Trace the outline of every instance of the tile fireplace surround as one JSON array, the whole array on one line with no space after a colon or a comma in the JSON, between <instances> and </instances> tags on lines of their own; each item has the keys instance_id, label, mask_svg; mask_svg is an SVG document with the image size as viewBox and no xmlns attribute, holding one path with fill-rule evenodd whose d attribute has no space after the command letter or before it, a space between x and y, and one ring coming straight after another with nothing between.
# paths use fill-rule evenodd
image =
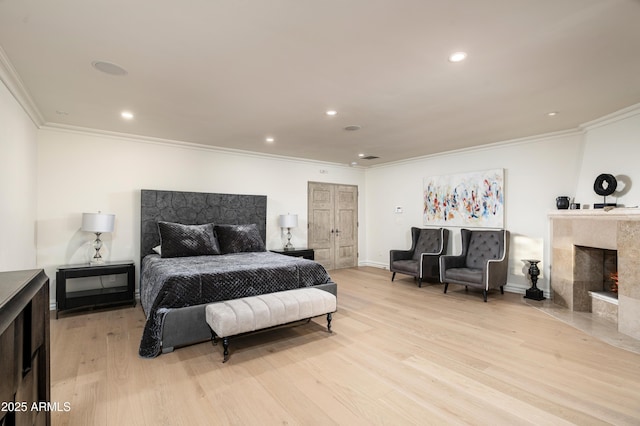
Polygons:
<instances>
[{"instance_id":1,"label":"tile fireplace surround","mask_svg":"<svg viewBox=\"0 0 640 426\"><path fill-rule=\"evenodd\" d=\"M602 260L589 254L595 250L584 250L580 247L610 250L617 250L618 268L618 295L617 318L618 331L640 341L640 208L617 208L609 211L599 210L560 210L549 214L551 221L551 285L554 303L575 311L592 312L592 300L588 291L602 290Z\"/></svg>"}]
</instances>

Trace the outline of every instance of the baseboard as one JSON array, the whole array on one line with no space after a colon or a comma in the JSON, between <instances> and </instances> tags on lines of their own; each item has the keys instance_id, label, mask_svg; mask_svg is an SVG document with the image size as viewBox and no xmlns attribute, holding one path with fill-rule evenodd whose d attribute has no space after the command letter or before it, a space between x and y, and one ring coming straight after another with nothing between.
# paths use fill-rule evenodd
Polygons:
<instances>
[{"instance_id":1,"label":"baseboard","mask_svg":"<svg viewBox=\"0 0 640 426\"><path fill-rule=\"evenodd\" d=\"M387 263L368 261L362 261L360 262L359 262L358 266L367 266L387 270L389 269L389 265Z\"/></svg>"},{"instance_id":2,"label":"baseboard","mask_svg":"<svg viewBox=\"0 0 640 426\"><path fill-rule=\"evenodd\" d=\"M512 293L520 294L525 295L526 291L530 287L521 286L523 285L511 284L507 283L507 284L504 288L505 291ZM550 293L548 290L543 290L543 294L546 299L550 299L551 298Z\"/></svg>"}]
</instances>

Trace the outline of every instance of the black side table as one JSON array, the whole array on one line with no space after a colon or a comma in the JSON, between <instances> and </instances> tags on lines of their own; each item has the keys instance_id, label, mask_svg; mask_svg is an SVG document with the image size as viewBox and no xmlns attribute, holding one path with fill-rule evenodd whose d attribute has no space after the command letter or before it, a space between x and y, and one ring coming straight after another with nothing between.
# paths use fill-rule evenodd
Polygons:
<instances>
[{"instance_id":1,"label":"black side table","mask_svg":"<svg viewBox=\"0 0 640 426\"><path fill-rule=\"evenodd\" d=\"M287 250L283 249L271 250L270 251L281 254L289 256L297 257L301 257L310 260L314 260L314 249L300 248L298 249Z\"/></svg>"},{"instance_id":2,"label":"black side table","mask_svg":"<svg viewBox=\"0 0 640 426\"><path fill-rule=\"evenodd\" d=\"M136 306L135 295L135 267L133 261L122 261L120 262L107 262L100 264L63 265L57 268L56 277L56 320L59 312L72 309L131 303L134 308ZM114 275L127 274L127 286L106 287L77 291L67 291L67 279L101 276Z\"/></svg>"}]
</instances>

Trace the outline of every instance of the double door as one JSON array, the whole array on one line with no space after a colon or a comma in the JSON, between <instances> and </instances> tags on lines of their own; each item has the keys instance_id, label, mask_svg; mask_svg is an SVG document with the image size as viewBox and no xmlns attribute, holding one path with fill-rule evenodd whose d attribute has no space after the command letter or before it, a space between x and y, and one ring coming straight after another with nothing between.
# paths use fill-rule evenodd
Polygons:
<instances>
[{"instance_id":1,"label":"double door","mask_svg":"<svg viewBox=\"0 0 640 426\"><path fill-rule=\"evenodd\" d=\"M358 256L358 186L313 182L309 182L308 187L308 247L314 249L315 260L323 265L327 270L352 267L357 266Z\"/></svg>"}]
</instances>

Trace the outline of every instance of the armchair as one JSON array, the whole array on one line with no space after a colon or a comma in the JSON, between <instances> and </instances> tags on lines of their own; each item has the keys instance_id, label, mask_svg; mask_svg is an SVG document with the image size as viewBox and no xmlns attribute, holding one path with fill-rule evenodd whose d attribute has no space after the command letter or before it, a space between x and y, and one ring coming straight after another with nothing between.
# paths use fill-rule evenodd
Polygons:
<instances>
[{"instance_id":1,"label":"armchair","mask_svg":"<svg viewBox=\"0 0 640 426\"><path fill-rule=\"evenodd\" d=\"M444 293L446 293L449 283L459 284L483 289L484 302L487 302L487 294L489 289L500 288L501 293L504 294L504 286L507 280L508 270L509 242L509 231L505 230L486 231L461 229L462 243L462 253L458 255L440 256L440 281L444 283Z\"/></svg>"},{"instance_id":2,"label":"armchair","mask_svg":"<svg viewBox=\"0 0 640 426\"><path fill-rule=\"evenodd\" d=\"M412 243L411 250L390 250L390 270L393 274L391 280L393 282L397 272L412 276L418 280L418 286L421 287L423 279L434 279L439 281L439 257L446 252L448 241L448 230L443 228L422 229L415 227L411 227Z\"/></svg>"}]
</instances>

